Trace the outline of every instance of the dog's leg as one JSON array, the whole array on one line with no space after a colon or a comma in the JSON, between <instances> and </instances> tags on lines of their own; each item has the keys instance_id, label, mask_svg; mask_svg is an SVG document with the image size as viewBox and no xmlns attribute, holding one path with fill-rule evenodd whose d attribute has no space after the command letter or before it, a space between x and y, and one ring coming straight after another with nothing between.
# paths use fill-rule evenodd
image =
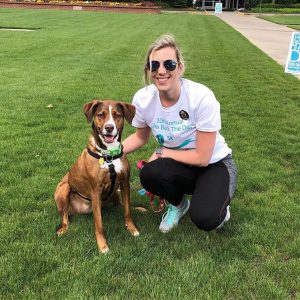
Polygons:
<instances>
[{"instance_id":1,"label":"dog's leg","mask_svg":"<svg viewBox=\"0 0 300 300\"><path fill-rule=\"evenodd\" d=\"M95 226L95 231L96 239L99 250L103 253L107 253L109 250L106 240L104 236L104 233L102 221L101 206L101 201L100 196L102 193L102 189L97 188L92 190L92 196L91 194L92 200L92 207L94 220Z\"/></svg>"},{"instance_id":2,"label":"dog's leg","mask_svg":"<svg viewBox=\"0 0 300 300\"><path fill-rule=\"evenodd\" d=\"M132 219L130 207L130 189L129 180L124 180L121 184L121 190L122 200L124 207L125 225L128 231L134 236L138 236L139 234L139 232L135 226L133 221Z\"/></svg>"},{"instance_id":3,"label":"dog's leg","mask_svg":"<svg viewBox=\"0 0 300 300\"><path fill-rule=\"evenodd\" d=\"M58 185L56 189L54 197L55 199L58 211L61 217L61 223L58 228L57 231L57 235L62 235L66 233L68 229L69 219L68 220L69 212L69 200L70 186L68 182L68 177L69 173L67 173Z\"/></svg>"}]
</instances>

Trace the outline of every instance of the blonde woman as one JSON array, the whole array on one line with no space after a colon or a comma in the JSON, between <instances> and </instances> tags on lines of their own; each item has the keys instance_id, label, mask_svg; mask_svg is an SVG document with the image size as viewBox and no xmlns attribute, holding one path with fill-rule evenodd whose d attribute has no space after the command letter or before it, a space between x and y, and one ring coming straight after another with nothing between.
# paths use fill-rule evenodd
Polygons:
<instances>
[{"instance_id":1,"label":"blonde woman","mask_svg":"<svg viewBox=\"0 0 300 300\"><path fill-rule=\"evenodd\" d=\"M125 153L130 153L140 148L147 143L152 133L158 143L158 147L140 172L141 183L146 190L167 200L167 209L159 226L160 231L166 233L175 227L179 221L188 211L192 221L200 229L207 231L221 227L230 217L229 205L234 193L236 185L236 169L232 157L232 151L228 146L219 131L221 127L220 106L212 91L205 86L187 79L182 78L185 68L184 60L181 52L172 36L165 35L158 38L150 47L146 56L144 70L144 79L148 85L135 93L132 104L136 107L136 114L131 124L136 128L136 132L128 137L123 143ZM186 195L192 195L189 202Z\"/></svg>"}]
</instances>

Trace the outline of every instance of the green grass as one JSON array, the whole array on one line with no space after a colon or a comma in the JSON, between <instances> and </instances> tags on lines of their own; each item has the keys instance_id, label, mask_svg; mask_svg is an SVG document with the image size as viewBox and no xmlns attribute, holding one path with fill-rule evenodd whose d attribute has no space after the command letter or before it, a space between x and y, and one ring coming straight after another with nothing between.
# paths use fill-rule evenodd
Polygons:
<instances>
[{"instance_id":1,"label":"green grass","mask_svg":"<svg viewBox=\"0 0 300 300\"><path fill-rule=\"evenodd\" d=\"M0 117L0 199L0 294L2 299L300 299L299 183L300 131L299 79L283 72L283 68L252 45L236 31L214 16L162 14L158 15L124 14L66 11L0 9L0 27L40 28L31 32L0 31L0 83L1 104ZM141 79L143 58L149 43L161 34L173 31L183 49L187 65L186 77L204 83L214 91L221 104L223 134L233 151L239 170L239 185L232 207L232 218L220 232L200 232L186 216L175 230L163 236L158 230L161 214L133 212L134 220L142 235L135 239L124 229L122 208L110 208L103 211L104 224L110 251L107 255L100 255L96 246L92 216L78 216L73 219L68 233L62 237L56 237L55 228L59 221L53 196L56 185L85 146L91 129L82 112L83 104L93 99L111 98L130 102L135 91L143 85ZM135 164L138 159L147 158L154 147L153 140L149 146L129 156L132 167L132 205L145 205L147 200L136 193L139 186ZM125 136L134 131L126 125Z\"/></svg>"},{"instance_id":2,"label":"green grass","mask_svg":"<svg viewBox=\"0 0 300 300\"><path fill-rule=\"evenodd\" d=\"M276 7L264 7L264 5L261 6L263 7L258 6L253 8L251 8L251 13L255 13L278 14L283 14L281 15L288 14L300 14L300 8L298 7L280 7L282 8Z\"/></svg>"},{"instance_id":3,"label":"green grass","mask_svg":"<svg viewBox=\"0 0 300 300\"><path fill-rule=\"evenodd\" d=\"M260 18L261 18L268 21L282 25L285 25L296 30L300 31L300 15L288 16L282 16L276 15L278 16L260 16Z\"/></svg>"}]
</instances>

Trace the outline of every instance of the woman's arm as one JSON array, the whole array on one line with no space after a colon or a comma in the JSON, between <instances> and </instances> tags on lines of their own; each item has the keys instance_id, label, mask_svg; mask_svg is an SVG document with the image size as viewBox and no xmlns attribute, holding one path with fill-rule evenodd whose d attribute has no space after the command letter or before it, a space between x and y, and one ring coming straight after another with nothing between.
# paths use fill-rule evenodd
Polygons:
<instances>
[{"instance_id":1,"label":"woman's arm","mask_svg":"<svg viewBox=\"0 0 300 300\"><path fill-rule=\"evenodd\" d=\"M196 136L197 140L196 145L196 149L184 151L182 150L175 150L164 148L163 149L161 157L164 158L171 158L175 160L186 164L204 167L208 166L210 159L211 159L216 139L216 132L202 132L198 131ZM150 161L156 158L156 154L154 153L149 160Z\"/></svg>"},{"instance_id":2,"label":"woman's arm","mask_svg":"<svg viewBox=\"0 0 300 300\"><path fill-rule=\"evenodd\" d=\"M143 128L137 128L135 133L134 133L128 137L122 142L124 155L132 152L140 148L147 143L150 137L151 130L150 127L147 127Z\"/></svg>"}]
</instances>

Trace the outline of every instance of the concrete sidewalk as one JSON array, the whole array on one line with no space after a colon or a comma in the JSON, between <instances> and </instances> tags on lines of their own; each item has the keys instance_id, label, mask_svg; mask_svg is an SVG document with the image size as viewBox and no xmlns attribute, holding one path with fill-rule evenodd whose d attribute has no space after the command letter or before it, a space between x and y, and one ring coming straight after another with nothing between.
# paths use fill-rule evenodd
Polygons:
<instances>
[{"instance_id":1,"label":"concrete sidewalk","mask_svg":"<svg viewBox=\"0 0 300 300\"><path fill-rule=\"evenodd\" d=\"M252 43L259 48L278 63L284 67L286 63L292 34L293 31L297 31L283 25L279 25L274 23L257 18L254 14L242 14L235 12L223 12L215 15L239 32L244 36ZM299 75L294 75L300 80L300 73Z\"/></svg>"}]
</instances>

